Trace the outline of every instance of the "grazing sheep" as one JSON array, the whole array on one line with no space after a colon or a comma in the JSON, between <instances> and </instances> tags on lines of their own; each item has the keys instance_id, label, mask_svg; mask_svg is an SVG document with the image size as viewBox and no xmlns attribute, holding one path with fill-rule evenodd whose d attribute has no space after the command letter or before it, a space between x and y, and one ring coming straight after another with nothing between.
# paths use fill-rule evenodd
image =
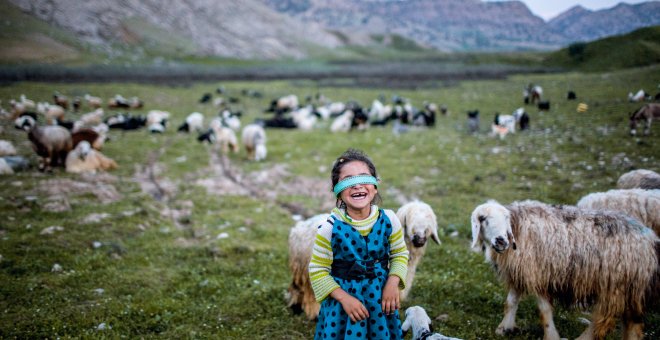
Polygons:
<instances>
[{"instance_id":1,"label":"grazing sheep","mask_svg":"<svg viewBox=\"0 0 660 340\"><path fill-rule=\"evenodd\" d=\"M292 275L292 281L288 288L287 296L288 306L298 313L304 311L309 320L313 320L317 318L319 312L320 306L316 300L312 288L310 280L308 267L311 259L315 239L318 227L331 216L329 214L320 214L299 222L290 230L288 239L289 255L288 263L290 271Z\"/></svg>"},{"instance_id":2,"label":"grazing sheep","mask_svg":"<svg viewBox=\"0 0 660 340\"><path fill-rule=\"evenodd\" d=\"M299 104L298 97L295 95L291 94L272 101L270 107L264 111L269 112L284 112L293 110L298 108Z\"/></svg>"},{"instance_id":3,"label":"grazing sheep","mask_svg":"<svg viewBox=\"0 0 660 340\"><path fill-rule=\"evenodd\" d=\"M467 111L468 119L468 132L472 134L480 132L479 131L479 110L476 110L472 111Z\"/></svg>"},{"instance_id":4,"label":"grazing sheep","mask_svg":"<svg viewBox=\"0 0 660 340\"><path fill-rule=\"evenodd\" d=\"M402 225L404 232L404 239L409 252L408 269L406 279L406 287L401 293L401 299L405 300L410 292L417 267L421 260L425 252L428 239L430 238L439 245L440 243L437 230L437 218L431 207L426 203L419 201L415 201L405 204L399 208L396 214Z\"/></svg>"},{"instance_id":5,"label":"grazing sheep","mask_svg":"<svg viewBox=\"0 0 660 340\"><path fill-rule=\"evenodd\" d=\"M648 189L660 189L660 174L657 173L651 170L637 169L624 174L620 176L617 182L617 188L622 189L631 189L635 188Z\"/></svg>"},{"instance_id":6,"label":"grazing sheep","mask_svg":"<svg viewBox=\"0 0 660 340\"><path fill-rule=\"evenodd\" d=\"M220 113L220 117L224 126L228 127L235 131L239 131L241 127L240 115L241 117L242 113L240 112L232 112L229 110L224 110Z\"/></svg>"},{"instance_id":7,"label":"grazing sheep","mask_svg":"<svg viewBox=\"0 0 660 340\"><path fill-rule=\"evenodd\" d=\"M111 170L117 168L117 163L113 160L107 157L98 151L94 150L88 141L82 141L66 156L66 171L72 173L78 173L89 172L94 173L99 170Z\"/></svg>"},{"instance_id":8,"label":"grazing sheep","mask_svg":"<svg viewBox=\"0 0 660 340\"><path fill-rule=\"evenodd\" d=\"M50 125L54 124L58 120L64 120L65 111L64 107L57 105L50 104L46 102L41 103L37 103L37 112L43 115L46 119L46 123Z\"/></svg>"},{"instance_id":9,"label":"grazing sheep","mask_svg":"<svg viewBox=\"0 0 660 340\"><path fill-rule=\"evenodd\" d=\"M108 104L107 104L109 108L129 108L130 104L128 100L121 95L120 94L116 94L113 98L108 99Z\"/></svg>"},{"instance_id":10,"label":"grazing sheep","mask_svg":"<svg viewBox=\"0 0 660 340\"><path fill-rule=\"evenodd\" d=\"M87 141L93 148L97 150L101 150L105 141L105 136L90 128L81 128L71 133L72 141L72 147L75 148L79 143L83 141Z\"/></svg>"},{"instance_id":11,"label":"grazing sheep","mask_svg":"<svg viewBox=\"0 0 660 340\"><path fill-rule=\"evenodd\" d=\"M0 140L0 156L9 156L16 155L16 150L13 144L9 141L4 140Z\"/></svg>"},{"instance_id":12,"label":"grazing sheep","mask_svg":"<svg viewBox=\"0 0 660 340\"><path fill-rule=\"evenodd\" d=\"M187 116L185 120L179 127L177 131L184 132L201 131L203 128L204 117L202 113L198 112L193 112Z\"/></svg>"},{"instance_id":13,"label":"grazing sheep","mask_svg":"<svg viewBox=\"0 0 660 340\"><path fill-rule=\"evenodd\" d=\"M615 325L615 318L623 316L624 326L624 338L637 339L642 337L645 303L653 300L651 296L659 291L660 275L659 268L660 241L654 232L624 214L607 211L583 210L570 206L552 206L534 201L515 202L505 207L494 201L490 201L477 207L471 214L472 234L472 250L483 251L487 261L492 264L497 274L509 289L505 307L505 316L495 332L501 335L515 329L515 316L520 299L525 294L536 296L546 339L560 339L553 320L552 301L581 305L594 304L591 325L581 334L580 339L603 339Z\"/></svg>"},{"instance_id":14,"label":"grazing sheep","mask_svg":"<svg viewBox=\"0 0 660 340\"><path fill-rule=\"evenodd\" d=\"M27 111L27 110L26 106L22 103L15 101L17 100L11 99L9 103L10 105L10 117L11 119L15 119L17 118Z\"/></svg>"},{"instance_id":15,"label":"grazing sheep","mask_svg":"<svg viewBox=\"0 0 660 340\"><path fill-rule=\"evenodd\" d=\"M660 235L660 189L653 190L633 189L621 189L619 190L610 190L606 192L594 193L589 194L583 197L578 201L577 206L582 209L605 210L611 210L621 212L629 216L637 219L648 227L654 230L657 235Z\"/></svg>"},{"instance_id":16,"label":"grazing sheep","mask_svg":"<svg viewBox=\"0 0 660 340\"><path fill-rule=\"evenodd\" d=\"M266 134L264 128L257 124L249 124L244 127L241 137L242 142L246 149L249 159L257 161L264 160L266 156L267 152L266 145Z\"/></svg>"},{"instance_id":17,"label":"grazing sheep","mask_svg":"<svg viewBox=\"0 0 660 340\"><path fill-rule=\"evenodd\" d=\"M87 104L90 108L97 109L101 107L103 102L101 98L99 97L92 96L88 94L85 94L84 99L86 100Z\"/></svg>"},{"instance_id":18,"label":"grazing sheep","mask_svg":"<svg viewBox=\"0 0 660 340\"><path fill-rule=\"evenodd\" d=\"M33 149L41 158L39 168L41 170L50 170L51 166L63 165L67 154L72 148L72 140L71 133L66 129L60 126L54 125L44 126L28 125L18 122L28 133L28 137L32 144ZM28 120L32 118L28 116L23 116L18 119Z\"/></svg>"},{"instance_id":19,"label":"grazing sheep","mask_svg":"<svg viewBox=\"0 0 660 340\"><path fill-rule=\"evenodd\" d=\"M29 99L23 94L21 94L20 99L21 102L26 109L35 109L36 107L36 105L34 101Z\"/></svg>"},{"instance_id":20,"label":"grazing sheep","mask_svg":"<svg viewBox=\"0 0 660 340\"><path fill-rule=\"evenodd\" d=\"M134 109L138 109L143 107L144 106L144 102L140 99L138 97L134 96L135 97L131 97L129 101L129 108Z\"/></svg>"},{"instance_id":21,"label":"grazing sheep","mask_svg":"<svg viewBox=\"0 0 660 340\"><path fill-rule=\"evenodd\" d=\"M213 131L214 141L220 144L222 153L226 154L229 153L230 149L235 153L239 152L238 140L234 131L230 128L223 125L221 118L214 118L211 122L210 126Z\"/></svg>"},{"instance_id":22,"label":"grazing sheep","mask_svg":"<svg viewBox=\"0 0 660 340\"><path fill-rule=\"evenodd\" d=\"M170 117L170 113L166 111L156 110L152 110L148 112L146 122L149 131L153 133L162 133L165 131L169 117Z\"/></svg>"},{"instance_id":23,"label":"grazing sheep","mask_svg":"<svg viewBox=\"0 0 660 340\"><path fill-rule=\"evenodd\" d=\"M350 131L355 113L351 110L346 110L343 114L336 118L332 123L329 130L333 133L342 132L346 132Z\"/></svg>"},{"instance_id":24,"label":"grazing sheep","mask_svg":"<svg viewBox=\"0 0 660 340\"><path fill-rule=\"evenodd\" d=\"M494 122L491 127L492 131L491 132L492 137L498 135L500 139L504 139L505 136L510 133L515 133L516 120L513 115L501 115L497 112L494 119Z\"/></svg>"},{"instance_id":25,"label":"grazing sheep","mask_svg":"<svg viewBox=\"0 0 660 340\"><path fill-rule=\"evenodd\" d=\"M79 121L85 126L93 126L101 124L103 121L104 110L101 108L97 108L95 111L84 114L80 117Z\"/></svg>"},{"instance_id":26,"label":"grazing sheep","mask_svg":"<svg viewBox=\"0 0 660 340\"><path fill-rule=\"evenodd\" d=\"M660 120L660 103L649 103L630 113L629 117L630 135L634 136L637 132L637 123L644 122L644 128L643 135L650 135L652 122L655 120Z\"/></svg>"},{"instance_id":27,"label":"grazing sheep","mask_svg":"<svg viewBox=\"0 0 660 340\"><path fill-rule=\"evenodd\" d=\"M628 101L631 102L641 102L645 100L649 97L646 92L642 89L641 89L634 94L631 92L629 92L628 97Z\"/></svg>"},{"instance_id":28,"label":"grazing sheep","mask_svg":"<svg viewBox=\"0 0 660 340\"><path fill-rule=\"evenodd\" d=\"M62 95L58 92L55 92L53 95L54 104L63 108L63 109L67 109L69 104L69 101L67 97Z\"/></svg>"},{"instance_id":29,"label":"grazing sheep","mask_svg":"<svg viewBox=\"0 0 660 340\"><path fill-rule=\"evenodd\" d=\"M433 333L431 330L431 320L425 310L419 306L413 306L406 309L405 314L405 320L402 325L402 330L404 334L412 328L413 333L412 340L461 340L457 338L448 337L438 333Z\"/></svg>"}]
</instances>

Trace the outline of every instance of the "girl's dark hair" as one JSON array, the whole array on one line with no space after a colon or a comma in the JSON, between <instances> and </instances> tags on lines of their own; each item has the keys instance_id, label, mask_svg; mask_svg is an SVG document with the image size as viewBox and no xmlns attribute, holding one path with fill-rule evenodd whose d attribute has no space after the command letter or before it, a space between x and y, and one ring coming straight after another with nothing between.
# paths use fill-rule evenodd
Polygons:
<instances>
[{"instance_id":1,"label":"girl's dark hair","mask_svg":"<svg viewBox=\"0 0 660 340\"><path fill-rule=\"evenodd\" d=\"M331 173L332 187L334 187L338 183L341 169L347 164L353 161L359 161L364 163L368 166L370 174L374 177L378 178L375 166L369 157L362 151L357 149L349 148L335 160ZM377 193L371 203L378 205L383 201L379 193ZM340 208L345 208L345 203L338 197L335 205Z\"/></svg>"}]
</instances>

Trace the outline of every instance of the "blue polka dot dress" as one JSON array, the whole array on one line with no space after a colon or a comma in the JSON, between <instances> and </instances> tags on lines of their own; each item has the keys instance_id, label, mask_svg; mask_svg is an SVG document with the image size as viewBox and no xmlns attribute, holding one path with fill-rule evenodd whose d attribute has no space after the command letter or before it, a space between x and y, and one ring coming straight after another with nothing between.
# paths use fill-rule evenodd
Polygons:
<instances>
[{"instance_id":1,"label":"blue polka dot dress","mask_svg":"<svg viewBox=\"0 0 660 340\"><path fill-rule=\"evenodd\" d=\"M398 311L387 316L382 310L381 303L381 297L384 286L388 278L387 261L382 265L378 263L372 267L376 277L357 279L344 279L333 276L338 285L345 291L362 302L369 312L369 318L353 323L343 309L341 304L330 296L322 302L315 333L315 339L402 339L401 324ZM379 216L368 235L364 237L351 225L337 219L334 220L331 244L333 255L333 261L340 260L363 263L389 257L389 248L388 239L392 232L391 222L382 209L379 209Z\"/></svg>"}]
</instances>

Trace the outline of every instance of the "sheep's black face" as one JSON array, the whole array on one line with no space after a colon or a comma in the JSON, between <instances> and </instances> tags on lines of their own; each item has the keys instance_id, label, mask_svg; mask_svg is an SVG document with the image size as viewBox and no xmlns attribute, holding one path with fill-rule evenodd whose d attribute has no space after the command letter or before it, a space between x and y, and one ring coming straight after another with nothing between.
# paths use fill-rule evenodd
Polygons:
<instances>
[{"instance_id":1,"label":"sheep's black face","mask_svg":"<svg viewBox=\"0 0 660 340\"><path fill-rule=\"evenodd\" d=\"M418 248L422 247L426 244L427 240L427 238L423 236L415 235L414 235L412 239L412 245Z\"/></svg>"},{"instance_id":2,"label":"sheep's black face","mask_svg":"<svg viewBox=\"0 0 660 340\"><path fill-rule=\"evenodd\" d=\"M501 253L505 251L509 247L509 243L507 239L502 236L498 236L500 237L496 237L494 241L495 241L492 245L493 249L498 253Z\"/></svg>"}]
</instances>

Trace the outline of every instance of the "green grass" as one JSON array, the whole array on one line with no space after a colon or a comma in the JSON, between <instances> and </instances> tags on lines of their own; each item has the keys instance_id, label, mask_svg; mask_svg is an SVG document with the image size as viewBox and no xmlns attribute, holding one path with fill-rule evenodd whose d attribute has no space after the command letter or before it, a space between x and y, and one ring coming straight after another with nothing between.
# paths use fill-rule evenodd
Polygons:
<instances>
[{"instance_id":1,"label":"green grass","mask_svg":"<svg viewBox=\"0 0 660 340\"><path fill-rule=\"evenodd\" d=\"M654 125L651 137L628 137L626 114L640 105L625 101L630 89L655 89L660 69L656 66L605 73L572 73L514 76L504 80L466 81L449 86L395 91L386 88L324 87L313 81L195 83L184 86L146 85L127 83L90 84L18 83L0 87L2 104L23 94L34 100L49 100L54 90L69 96L90 93L107 99L116 93L143 98L146 104L142 114L153 108L172 112L171 126L164 135L149 135L146 131L112 132L103 152L121 166L110 174L116 177L106 182L101 175L90 179L56 170L48 175L34 170L0 177L0 315L0 338L228 338L311 339L315 324L289 312L283 296L291 279L287 267L287 236L295 222L282 203L298 204L315 213L333 197L310 192L297 178L329 182L330 163L348 147L360 147L373 158L382 179L381 191L385 208L398 209L400 197L422 199L434 208L441 230L442 246L430 244L405 307L421 304L432 318L447 313L447 321L434 321L435 330L455 337L494 339L506 293L480 255L469 251L470 231L469 216L473 208L491 198L504 203L531 198L549 203L575 204L584 194L613 188L619 175L635 167L660 171L658 148L660 130ZM335 100L355 100L368 106L374 98L396 94L409 98L419 108L425 100L447 105L451 114L438 118L438 127L393 136L390 127L346 134L331 134L326 127L312 132L268 130L268 159L261 163L248 162L244 150L227 158L246 177L284 165L288 174L265 182L260 189L289 188L277 199L210 192L196 181L216 176L209 166L213 148L198 143L194 135L176 134L175 129L188 113L199 110L209 119L217 111L197 102L203 93L212 92L221 85L242 101L233 108L244 111L243 125L260 116L272 97L293 93L302 98L320 92ZM542 114L528 105L532 129L500 140L487 136L487 129L496 111L506 115L522 105L521 90L529 82L541 84L553 107ZM66 195L70 211L54 212L46 210L53 197L42 190L54 179L114 185L122 199L104 204L91 192ZM172 195L160 202L141 190L135 174L147 168L151 159L158 165L156 176L161 183L171 183ZM518 311L519 339L540 338L542 333L533 299L526 298ZM557 307L554 320L562 337L575 338L583 331L580 311ZM37 164L24 133L13 128L11 122L2 120L0 138L13 141L19 152ZM465 111L481 110L481 134L466 134ZM660 334L658 310L647 314L646 336L653 339ZM264 92L261 100L239 96L244 87ZM108 217L92 224L81 221L92 213L108 213ZM41 235L42 230L55 225L65 228L50 235ZM578 101L565 101L567 90L577 91ZM577 102L588 103L588 112L576 113ZM180 217L166 212L189 210ZM63 271L51 272L57 262ZM619 328L609 338L621 337ZM106 330L96 329L105 322Z\"/></svg>"},{"instance_id":2,"label":"green grass","mask_svg":"<svg viewBox=\"0 0 660 340\"><path fill-rule=\"evenodd\" d=\"M554 65L582 71L611 71L626 68L646 66L656 64L660 61L660 26L654 26L639 29L624 35L614 36L601 39L588 43L575 43L558 51L549 54L544 62L548 65Z\"/></svg>"}]
</instances>

